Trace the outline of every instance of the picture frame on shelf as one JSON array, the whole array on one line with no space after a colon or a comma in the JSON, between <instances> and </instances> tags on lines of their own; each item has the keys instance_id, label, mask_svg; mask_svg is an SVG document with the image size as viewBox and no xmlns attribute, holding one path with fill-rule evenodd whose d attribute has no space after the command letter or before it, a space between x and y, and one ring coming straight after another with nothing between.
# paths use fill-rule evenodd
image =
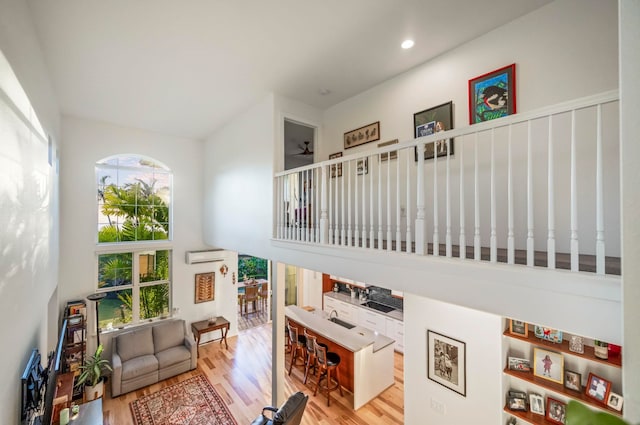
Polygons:
<instances>
[{"instance_id":1,"label":"picture frame on shelf","mask_svg":"<svg viewBox=\"0 0 640 425\"><path fill-rule=\"evenodd\" d=\"M589 373L587 384L585 390L585 395L598 402L603 404L607 404L608 398L611 391L612 383L609 381L593 373Z\"/></svg>"},{"instance_id":2,"label":"picture frame on shelf","mask_svg":"<svg viewBox=\"0 0 640 425\"><path fill-rule=\"evenodd\" d=\"M508 357L508 366L509 370L512 370L524 372L530 372L531 369L530 364L530 360L528 359L513 357Z\"/></svg>"},{"instance_id":3,"label":"picture frame on shelf","mask_svg":"<svg viewBox=\"0 0 640 425\"><path fill-rule=\"evenodd\" d=\"M378 121L344 133L344 149L352 148L360 145L379 140L380 138L380 122Z\"/></svg>"},{"instance_id":4,"label":"picture frame on shelf","mask_svg":"<svg viewBox=\"0 0 640 425\"><path fill-rule=\"evenodd\" d=\"M545 407L544 398L542 395L531 393L529 396L530 411L535 414L541 415L545 416Z\"/></svg>"},{"instance_id":5,"label":"picture frame on shelf","mask_svg":"<svg viewBox=\"0 0 640 425\"><path fill-rule=\"evenodd\" d=\"M560 384L564 384L564 358L562 354L537 347L534 347L534 357L533 361L534 365L534 376L545 379Z\"/></svg>"},{"instance_id":6,"label":"picture frame on shelf","mask_svg":"<svg viewBox=\"0 0 640 425\"><path fill-rule=\"evenodd\" d=\"M580 354L584 354L584 344L583 337L575 335L571 335L569 339L569 350L576 353Z\"/></svg>"},{"instance_id":7,"label":"picture frame on shelf","mask_svg":"<svg viewBox=\"0 0 640 425\"><path fill-rule=\"evenodd\" d=\"M461 395L466 397L466 343L431 330L427 330L427 378Z\"/></svg>"},{"instance_id":8,"label":"picture frame on shelf","mask_svg":"<svg viewBox=\"0 0 640 425\"><path fill-rule=\"evenodd\" d=\"M516 397L510 397L512 396L508 397L508 407L510 410L517 411L527 411L527 407L526 398Z\"/></svg>"},{"instance_id":9,"label":"picture frame on shelf","mask_svg":"<svg viewBox=\"0 0 640 425\"><path fill-rule=\"evenodd\" d=\"M469 106L469 124L473 124L507 116L516 113L516 69L514 63L476 77L469 80L468 84Z\"/></svg>"},{"instance_id":10,"label":"picture frame on shelf","mask_svg":"<svg viewBox=\"0 0 640 425\"><path fill-rule=\"evenodd\" d=\"M613 392L610 392L607 398L607 406L617 411L621 411L622 409L623 401L623 397L620 395Z\"/></svg>"},{"instance_id":11,"label":"picture frame on shelf","mask_svg":"<svg viewBox=\"0 0 640 425\"><path fill-rule=\"evenodd\" d=\"M508 396L511 397L521 398L526 399L527 397L527 396L526 392L522 391L510 390L508 392Z\"/></svg>"},{"instance_id":12,"label":"picture frame on shelf","mask_svg":"<svg viewBox=\"0 0 640 425\"><path fill-rule=\"evenodd\" d=\"M195 274L195 304L199 303L211 301L215 300L215 272L209 272L205 273L199 273Z\"/></svg>"},{"instance_id":13,"label":"picture frame on shelf","mask_svg":"<svg viewBox=\"0 0 640 425\"><path fill-rule=\"evenodd\" d=\"M453 102L451 101L434 107L423 110L414 114L414 137L416 138L430 135L439 132L453 129ZM454 154L454 138L439 140L425 145L424 158L426 160L434 158L434 154L437 150L437 156L440 157ZM415 161L418 160L417 146L414 150Z\"/></svg>"},{"instance_id":14,"label":"picture frame on shelf","mask_svg":"<svg viewBox=\"0 0 640 425\"><path fill-rule=\"evenodd\" d=\"M550 328L543 327L536 325L534 327L534 334L537 338L554 343L561 343L563 340L563 336L562 331Z\"/></svg>"},{"instance_id":15,"label":"picture frame on shelf","mask_svg":"<svg viewBox=\"0 0 640 425\"><path fill-rule=\"evenodd\" d=\"M565 370L564 377L564 384L565 388L575 391L582 392L581 379L581 374L577 372L569 370Z\"/></svg>"},{"instance_id":16,"label":"picture frame on shelf","mask_svg":"<svg viewBox=\"0 0 640 425\"><path fill-rule=\"evenodd\" d=\"M528 325L526 322L512 319L509 319L509 332L513 335L515 335L523 337L527 337L528 335Z\"/></svg>"},{"instance_id":17,"label":"picture frame on shelf","mask_svg":"<svg viewBox=\"0 0 640 425\"><path fill-rule=\"evenodd\" d=\"M556 424L560 424L564 425L566 420L566 403L551 397L547 397L547 406L545 418L549 421Z\"/></svg>"},{"instance_id":18,"label":"picture frame on shelf","mask_svg":"<svg viewBox=\"0 0 640 425\"><path fill-rule=\"evenodd\" d=\"M330 174L331 178L342 177L342 163L338 163L340 164L334 164L330 166ZM343 156L343 152L335 152L337 153L330 154L329 157L330 161L332 159L339 158Z\"/></svg>"}]
</instances>

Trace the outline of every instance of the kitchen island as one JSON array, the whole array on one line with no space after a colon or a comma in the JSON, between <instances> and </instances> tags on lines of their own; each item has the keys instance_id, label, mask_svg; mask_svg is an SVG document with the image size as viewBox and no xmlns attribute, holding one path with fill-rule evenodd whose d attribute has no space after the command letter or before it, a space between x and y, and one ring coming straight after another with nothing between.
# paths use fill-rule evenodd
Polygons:
<instances>
[{"instance_id":1,"label":"kitchen island","mask_svg":"<svg viewBox=\"0 0 640 425\"><path fill-rule=\"evenodd\" d=\"M377 396L386 389L394 384L394 340L362 326L355 326L349 329L330 321L327 313L318 310L310 312L296 306L286 306L285 314L292 326L297 327L301 335L304 328L318 338L318 342L326 343L331 351L338 353L342 359L339 367L342 387L353 393L353 409L356 410Z\"/></svg>"}]
</instances>

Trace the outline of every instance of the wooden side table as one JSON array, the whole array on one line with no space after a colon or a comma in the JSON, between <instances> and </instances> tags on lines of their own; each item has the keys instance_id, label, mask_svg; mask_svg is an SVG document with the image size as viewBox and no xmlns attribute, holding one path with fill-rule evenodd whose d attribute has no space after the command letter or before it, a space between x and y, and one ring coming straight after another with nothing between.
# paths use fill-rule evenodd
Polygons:
<instances>
[{"instance_id":1,"label":"wooden side table","mask_svg":"<svg viewBox=\"0 0 640 425\"><path fill-rule=\"evenodd\" d=\"M226 338L230 325L229 321L221 316L217 316L214 322L210 322L209 320L205 320L191 323L191 327L192 331L196 340L197 350L197 354L199 358L199 348L201 336L203 334L214 331L219 330L221 331L221 337L210 341L220 340L220 345L224 341L226 349L228 349L228 346Z\"/></svg>"}]
</instances>

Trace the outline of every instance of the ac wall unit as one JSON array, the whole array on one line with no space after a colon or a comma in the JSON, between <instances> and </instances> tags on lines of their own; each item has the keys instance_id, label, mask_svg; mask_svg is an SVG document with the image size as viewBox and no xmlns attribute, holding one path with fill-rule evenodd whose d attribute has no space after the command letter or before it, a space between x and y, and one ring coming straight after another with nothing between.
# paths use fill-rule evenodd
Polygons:
<instances>
[{"instance_id":1,"label":"ac wall unit","mask_svg":"<svg viewBox=\"0 0 640 425\"><path fill-rule=\"evenodd\" d=\"M187 264L191 264L206 263L220 261L224 260L223 251L221 250L204 250L202 251L187 251L185 256L185 260Z\"/></svg>"}]
</instances>

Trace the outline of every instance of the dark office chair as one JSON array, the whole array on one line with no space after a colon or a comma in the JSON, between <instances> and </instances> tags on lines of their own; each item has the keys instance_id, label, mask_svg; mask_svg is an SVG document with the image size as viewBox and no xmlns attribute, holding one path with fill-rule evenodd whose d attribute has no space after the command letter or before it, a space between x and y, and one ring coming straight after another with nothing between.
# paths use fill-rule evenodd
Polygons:
<instances>
[{"instance_id":1,"label":"dark office chair","mask_svg":"<svg viewBox=\"0 0 640 425\"><path fill-rule=\"evenodd\" d=\"M301 421L309 396L301 392L297 392L287 399L279 409L268 406L263 408L262 414L255 419L250 425L299 425ZM265 414L265 412L271 412L273 417L271 420Z\"/></svg>"}]
</instances>

